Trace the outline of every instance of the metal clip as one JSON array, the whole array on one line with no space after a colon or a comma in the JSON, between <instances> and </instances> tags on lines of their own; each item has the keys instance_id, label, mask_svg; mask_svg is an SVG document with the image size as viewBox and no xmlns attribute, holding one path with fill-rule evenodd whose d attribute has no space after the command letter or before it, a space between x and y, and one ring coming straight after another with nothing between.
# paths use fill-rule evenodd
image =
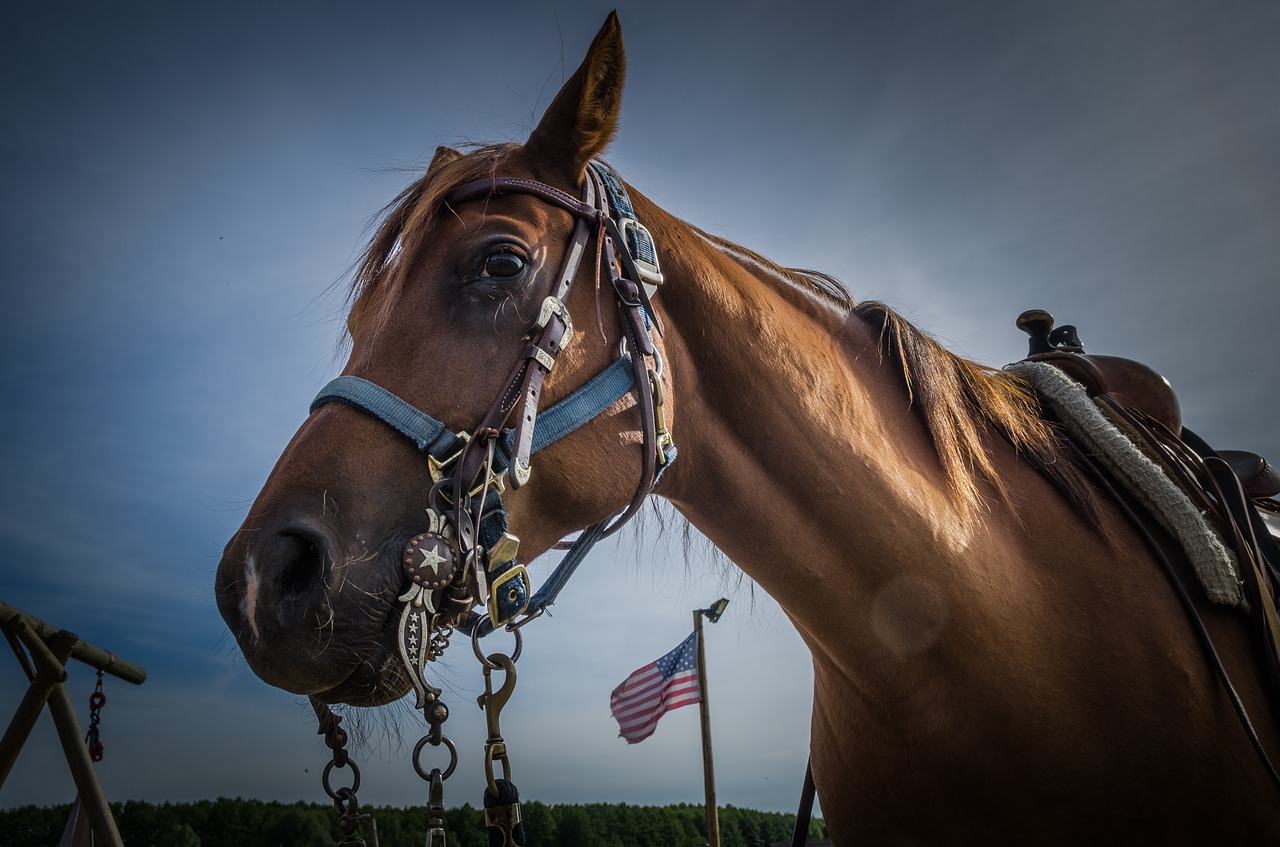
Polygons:
<instances>
[{"instance_id":1,"label":"metal clip","mask_svg":"<svg viewBox=\"0 0 1280 847\"><path fill-rule=\"evenodd\" d=\"M666 448L673 446L674 442L668 429L665 416L664 394L660 377L658 372L650 370L649 375L652 391L656 429L656 439L655 450L659 465L665 465L667 461L665 452Z\"/></svg>"},{"instance_id":2,"label":"metal clip","mask_svg":"<svg viewBox=\"0 0 1280 847\"><path fill-rule=\"evenodd\" d=\"M500 796L494 774L494 761L501 762L503 779L511 780L511 770L506 747L500 728L500 713L514 691L516 683L516 670L514 660L503 654L495 653L489 655L484 666L485 693L479 697L477 702L485 712L488 735L485 746L485 775L492 797ZM492 669L490 665L503 670L506 675L499 690L494 692L492 686Z\"/></svg>"},{"instance_id":3,"label":"metal clip","mask_svg":"<svg viewBox=\"0 0 1280 847\"><path fill-rule=\"evenodd\" d=\"M443 779L441 772L436 768L430 775L430 783L428 809L428 829L426 841L426 847L446 847L447 841L444 828Z\"/></svg>"}]
</instances>

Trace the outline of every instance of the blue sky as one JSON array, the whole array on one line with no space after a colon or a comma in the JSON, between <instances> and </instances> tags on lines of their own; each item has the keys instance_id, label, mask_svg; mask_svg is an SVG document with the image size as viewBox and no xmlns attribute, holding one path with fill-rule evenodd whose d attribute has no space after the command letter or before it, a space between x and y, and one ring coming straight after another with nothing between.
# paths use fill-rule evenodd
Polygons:
<instances>
[{"instance_id":1,"label":"blue sky","mask_svg":"<svg viewBox=\"0 0 1280 847\"><path fill-rule=\"evenodd\" d=\"M151 679L138 689L109 679L101 776L111 799L188 800L220 795L319 800L324 753L305 704L258 681L238 657L213 604L212 579L221 551L319 387L338 371L343 281L374 213L424 168L437 144L524 138L611 8L586 2L229 4L70 3L12 12L0 37L6 129L0 135L5 397L0 423L0 598L148 668ZM994 365L1020 358L1026 346L1012 319L1035 306L1077 325L1090 351L1137 357L1163 371L1180 393L1186 422L1212 442L1280 457L1271 319L1280 312L1280 54L1273 48L1280 10L1274 3L1058 3L620 4L630 66L620 136L608 156L635 186L679 216L785 263L834 272L857 297L886 300L956 350ZM525 796L560 801L697 802L702 794L695 711L673 712L642 745L625 746L608 714L608 692L632 670L672 649L689 631L690 609L730 595L729 615L707 633L720 801L765 809L793 809L804 764L811 676L804 647L772 602L701 553L686 562L677 542L629 537L596 551L549 618L530 628L516 695L503 717L513 763ZM405 760L421 725L407 707L360 715L367 732L364 803L420 804L425 792ZM465 650L444 664L463 761L447 800L479 803L480 675ZM0 806L69 801L75 792L46 718L0 794ZM0 711L10 714L25 685L15 662L0 660ZM70 685L83 705L94 675L76 665Z\"/></svg>"}]
</instances>

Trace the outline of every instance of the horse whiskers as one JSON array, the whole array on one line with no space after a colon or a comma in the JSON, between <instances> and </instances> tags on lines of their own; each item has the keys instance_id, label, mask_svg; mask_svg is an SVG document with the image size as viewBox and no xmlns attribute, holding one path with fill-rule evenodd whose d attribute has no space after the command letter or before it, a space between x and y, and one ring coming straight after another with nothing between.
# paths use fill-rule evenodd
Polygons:
<instances>
[{"instance_id":1,"label":"horse whiskers","mask_svg":"<svg viewBox=\"0 0 1280 847\"><path fill-rule=\"evenodd\" d=\"M318 652L313 655L312 659L318 658L326 653L333 644L336 637L336 615L332 605L327 602L322 605L323 610L328 612L328 620L324 621L320 619L319 613L317 613L317 634L322 643L319 648ZM328 630L328 638L324 641L326 626Z\"/></svg>"},{"instance_id":2,"label":"horse whiskers","mask_svg":"<svg viewBox=\"0 0 1280 847\"><path fill-rule=\"evenodd\" d=\"M376 560L380 552L371 550L365 552L361 557L348 559L346 565L361 564L365 562Z\"/></svg>"},{"instance_id":3,"label":"horse whiskers","mask_svg":"<svg viewBox=\"0 0 1280 847\"><path fill-rule=\"evenodd\" d=\"M339 583L327 591L328 596L342 595L350 590L361 595L370 600L381 601L384 596L383 592L363 587L349 577L347 572L344 568L339 574Z\"/></svg>"}]
</instances>

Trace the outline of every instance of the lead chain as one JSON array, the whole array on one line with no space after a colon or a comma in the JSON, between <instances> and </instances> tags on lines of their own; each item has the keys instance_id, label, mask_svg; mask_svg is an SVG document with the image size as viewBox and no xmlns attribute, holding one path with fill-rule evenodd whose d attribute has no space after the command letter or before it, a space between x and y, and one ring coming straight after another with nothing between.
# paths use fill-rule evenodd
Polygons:
<instances>
[{"instance_id":1,"label":"lead chain","mask_svg":"<svg viewBox=\"0 0 1280 847\"><path fill-rule=\"evenodd\" d=\"M433 621L429 638L428 661L435 661L443 656L449 645L450 638L454 630L452 625L439 623L438 619Z\"/></svg>"},{"instance_id":2,"label":"lead chain","mask_svg":"<svg viewBox=\"0 0 1280 847\"><path fill-rule=\"evenodd\" d=\"M360 771L346 749L347 735L341 726L341 717L334 715L327 705L313 698L311 702L320 724L319 731L325 738L325 743L333 752L332 758L326 765L322 774L322 786L333 802L339 818L339 828L343 836L337 847L379 847L375 821L371 814L359 812L357 793L360 786ZM334 788L329 781L334 768L351 768L352 785ZM371 845L359 837L357 831L361 823L368 823L371 837Z\"/></svg>"},{"instance_id":3,"label":"lead chain","mask_svg":"<svg viewBox=\"0 0 1280 847\"><path fill-rule=\"evenodd\" d=\"M443 734L442 727L449 715L449 708L435 696L422 711L429 726L428 732L419 741L415 747L412 760L416 773L429 784L427 834L426 847L446 847L446 837L444 826L443 783L455 770L458 759L456 748L452 740ZM449 761L443 769L435 767L427 771L421 761L421 756L426 746L445 747L449 755Z\"/></svg>"}]
</instances>

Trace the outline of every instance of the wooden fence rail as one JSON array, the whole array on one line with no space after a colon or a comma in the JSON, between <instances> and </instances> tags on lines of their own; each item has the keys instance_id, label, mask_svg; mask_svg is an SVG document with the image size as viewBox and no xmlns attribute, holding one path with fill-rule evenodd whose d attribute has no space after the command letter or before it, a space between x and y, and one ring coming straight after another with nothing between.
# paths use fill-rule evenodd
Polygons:
<instances>
[{"instance_id":1,"label":"wooden fence rail","mask_svg":"<svg viewBox=\"0 0 1280 847\"><path fill-rule=\"evenodd\" d=\"M0 742L0 788L4 785L39 715L47 704L82 802L98 842L115 847L122 847L121 839L96 773L66 688L67 663L71 658L137 685L146 680L145 670L81 639L66 630L62 630L0 601L0 627L29 681L29 686Z\"/></svg>"}]
</instances>

